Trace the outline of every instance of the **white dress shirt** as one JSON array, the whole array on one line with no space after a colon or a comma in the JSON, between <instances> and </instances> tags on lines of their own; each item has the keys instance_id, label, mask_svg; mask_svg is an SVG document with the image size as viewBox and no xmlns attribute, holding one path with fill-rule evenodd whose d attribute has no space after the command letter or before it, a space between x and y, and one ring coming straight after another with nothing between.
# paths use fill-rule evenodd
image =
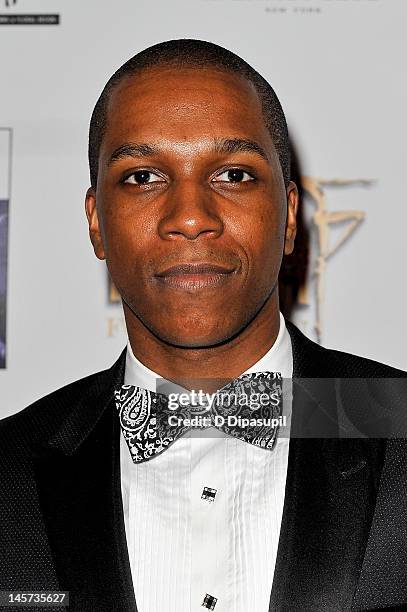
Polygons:
<instances>
[{"instance_id":1,"label":"white dress shirt","mask_svg":"<svg viewBox=\"0 0 407 612\"><path fill-rule=\"evenodd\" d=\"M266 354L245 372L270 371L280 372L285 379L283 413L287 418L284 436L279 436L273 450L269 451L223 434L212 428L210 438L196 432L180 438L161 454L144 463L134 464L123 435L120 442L121 464L121 482L126 533L130 563L138 612L203 612L206 608L218 612L268 612L278 544L284 500L288 458L291 403L290 381L293 367L291 341L281 314L277 340ZM156 391L156 382L160 376L143 365L134 355L128 342L124 383ZM214 500L201 499L204 487L217 490ZM216 599L207 598L207 606L214 603L214 608L202 606L206 595Z\"/></svg>"}]
</instances>

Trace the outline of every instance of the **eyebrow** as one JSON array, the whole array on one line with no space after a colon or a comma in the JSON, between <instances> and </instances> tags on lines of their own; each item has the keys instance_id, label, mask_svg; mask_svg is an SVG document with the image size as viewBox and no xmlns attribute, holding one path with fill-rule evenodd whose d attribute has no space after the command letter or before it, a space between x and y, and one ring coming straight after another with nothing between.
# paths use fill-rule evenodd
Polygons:
<instances>
[{"instance_id":1,"label":"eyebrow","mask_svg":"<svg viewBox=\"0 0 407 612\"><path fill-rule=\"evenodd\" d=\"M264 149L256 142L252 140L243 138L223 138L221 139L215 139L215 152L223 154L243 152L253 153L259 156L263 159L268 162L270 161L269 157Z\"/></svg>"},{"instance_id":2,"label":"eyebrow","mask_svg":"<svg viewBox=\"0 0 407 612\"><path fill-rule=\"evenodd\" d=\"M159 149L152 145L147 144L131 143L125 143L113 151L109 159L108 164L109 165L115 162L128 157L135 158L141 158L151 156L158 153Z\"/></svg>"},{"instance_id":3,"label":"eyebrow","mask_svg":"<svg viewBox=\"0 0 407 612\"><path fill-rule=\"evenodd\" d=\"M242 152L248 152L259 156L265 161L270 162L269 156L263 147L256 142L252 140L244 138L214 138L214 152L221 154L230 154ZM143 143L125 143L113 151L108 161L108 165L125 158L143 158L159 154L161 149L154 145Z\"/></svg>"}]
</instances>

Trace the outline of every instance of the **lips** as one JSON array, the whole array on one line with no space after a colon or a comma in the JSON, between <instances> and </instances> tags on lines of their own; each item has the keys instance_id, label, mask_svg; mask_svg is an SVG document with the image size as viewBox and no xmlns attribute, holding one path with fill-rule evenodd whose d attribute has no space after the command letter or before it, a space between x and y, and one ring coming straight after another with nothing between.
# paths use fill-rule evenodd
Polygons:
<instances>
[{"instance_id":1,"label":"lips","mask_svg":"<svg viewBox=\"0 0 407 612\"><path fill-rule=\"evenodd\" d=\"M222 285L231 278L236 269L205 262L203 263L184 263L169 267L156 275L157 280L163 284L174 289L186 290L192 292L198 290L210 288Z\"/></svg>"},{"instance_id":2,"label":"lips","mask_svg":"<svg viewBox=\"0 0 407 612\"><path fill-rule=\"evenodd\" d=\"M209 263L185 263L172 266L157 274L158 277L167 277L183 275L199 275L210 274L214 275L219 274L230 274L234 269Z\"/></svg>"}]
</instances>

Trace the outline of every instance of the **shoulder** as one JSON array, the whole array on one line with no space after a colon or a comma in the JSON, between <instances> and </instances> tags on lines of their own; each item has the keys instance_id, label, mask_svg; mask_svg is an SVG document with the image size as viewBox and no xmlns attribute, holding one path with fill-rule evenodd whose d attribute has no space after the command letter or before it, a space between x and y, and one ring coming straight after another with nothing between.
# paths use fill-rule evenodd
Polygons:
<instances>
[{"instance_id":1,"label":"shoulder","mask_svg":"<svg viewBox=\"0 0 407 612\"><path fill-rule=\"evenodd\" d=\"M328 376L332 377L399 378L403 378L407 377L407 372L401 370L371 359L345 352L324 347L314 342L307 337L293 324L287 321L286 325L291 337L294 361L299 365L300 376L313 376L317 377Z\"/></svg>"},{"instance_id":2,"label":"shoulder","mask_svg":"<svg viewBox=\"0 0 407 612\"><path fill-rule=\"evenodd\" d=\"M352 372L354 377L373 377L394 378L407 377L407 372L393 367L389 365L357 355L331 349L324 349L335 362L342 365L346 365L346 368Z\"/></svg>"},{"instance_id":3,"label":"shoulder","mask_svg":"<svg viewBox=\"0 0 407 612\"><path fill-rule=\"evenodd\" d=\"M95 405L99 397L103 396L120 375L123 370L125 357L125 349L111 368L95 373L73 382L41 398L15 414L0 420L0 441L6 441L11 438L19 438L22 443L24 440L32 442L50 435L59 428L66 418L80 405L87 406Z\"/></svg>"},{"instance_id":4,"label":"shoulder","mask_svg":"<svg viewBox=\"0 0 407 612\"><path fill-rule=\"evenodd\" d=\"M0 420L0 438L10 435L15 432L19 434L26 432L31 438L41 436L51 431L59 425L66 417L75 405L87 395L92 394L92 390L98 387L98 381L106 372L98 372L69 384L41 398L15 414Z\"/></svg>"}]
</instances>

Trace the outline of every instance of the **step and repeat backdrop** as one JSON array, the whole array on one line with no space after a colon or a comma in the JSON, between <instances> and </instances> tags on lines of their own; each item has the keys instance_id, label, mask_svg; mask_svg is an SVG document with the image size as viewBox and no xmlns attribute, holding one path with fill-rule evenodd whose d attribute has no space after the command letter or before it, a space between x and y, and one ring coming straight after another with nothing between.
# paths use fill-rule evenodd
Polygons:
<instances>
[{"instance_id":1,"label":"step and repeat backdrop","mask_svg":"<svg viewBox=\"0 0 407 612\"><path fill-rule=\"evenodd\" d=\"M106 81L118 66L141 49L163 40L186 37L209 40L233 50L256 68L274 87L285 109L295 156L294 173L302 191L301 228L296 256L286 263L280 278L284 312L310 337L323 345L355 353L407 370L406 337L407 290L405 285L407 208L405 188L407 89L405 71L407 2L401 0L136 0L0 0L0 418L18 411L36 399L69 382L111 365L127 342L121 306L107 276L105 265L94 257L88 236L83 200L89 183L87 160L87 134L91 111Z\"/></svg>"}]
</instances>

